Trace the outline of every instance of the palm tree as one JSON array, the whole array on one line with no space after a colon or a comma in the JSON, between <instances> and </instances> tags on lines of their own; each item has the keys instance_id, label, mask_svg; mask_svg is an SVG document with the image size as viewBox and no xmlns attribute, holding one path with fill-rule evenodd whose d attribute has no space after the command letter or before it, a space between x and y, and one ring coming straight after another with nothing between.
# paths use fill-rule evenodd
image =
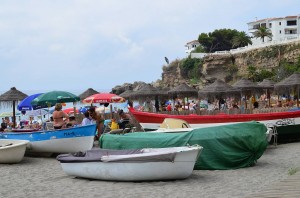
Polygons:
<instances>
[{"instance_id":1,"label":"palm tree","mask_svg":"<svg viewBox=\"0 0 300 198\"><path fill-rule=\"evenodd\" d=\"M264 43L264 39L265 37L272 38L273 35L272 34L271 30L265 27L260 27L258 30L253 33L254 37L257 38L261 38Z\"/></svg>"},{"instance_id":2,"label":"palm tree","mask_svg":"<svg viewBox=\"0 0 300 198\"><path fill-rule=\"evenodd\" d=\"M249 45L247 44L252 44L251 37L246 34L246 32L242 31L243 32L238 32L236 36L233 37L232 42L232 46L233 48L238 47L243 47Z\"/></svg>"}]
</instances>

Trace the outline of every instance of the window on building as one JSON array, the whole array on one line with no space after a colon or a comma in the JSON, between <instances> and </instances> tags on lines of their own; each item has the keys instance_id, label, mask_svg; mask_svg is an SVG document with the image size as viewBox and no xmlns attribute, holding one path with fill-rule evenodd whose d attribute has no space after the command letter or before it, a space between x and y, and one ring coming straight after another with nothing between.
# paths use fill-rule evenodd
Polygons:
<instances>
[{"instance_id":1,"label":"window on building","mask_svg":"<svg viewBox=\"0 0 300 198\"><path fill-rule=\"evenodd\" d=\"M287 21L287 26L292 26L297 25L297 21L295 20L289 20L291 21Z\"/></svg>"},{"instance_id":2,"label":"window on building","mask_svg":"<svg viewBox=\"0 0 300 198\"><path fill-rule=\"evenodd\" d=\"M261 27L267 28L266 27L266 23L261 23Z\"/></svg>"},{"instance_id":3,"label":"window on building","mask_svg":"<svg viewBox=\"0 0 300 198\"><path fill-rule=\"evenodd\" d=\"M272 28L272 23L269 23L269 28Z\"/></svg>"},{"instance_id":4,"label":"window on building","mask_svg":"<svg viewBox=\"0 0 300 198\"><path fill-rule=\"evenodd\" d=\"M295 29L287 29L286 31L285 29L285 34L297 34L297 30Z\"/></svg>"},{"instance_id":5,"label":"window on building","mask_svg":"<svg viewBox=\"0 0 300 198\"><path fill-rule=\"evenodd\" d=\"M253 24L253 29L259 29L260 27L260 25L258 24L254 25Z\"/></svg>"},{"instance_id":6,"label":"window on building","mask_svg":"<svg viewBox=\"0 0 300 198\"><path fill-rule=\"evenodd\" d=\"M279 25L281 25L281 22L279 22Z\"/></svg>"},{"instance_id":7,"label":"window on building","mask_svg":"<svg viewBox=\"0 0 300 198\"><path fill-rule=\"evenodd\" d=\"M281 30L280 29L279 34L281 34Z\"/></svg>"}]
</instances>

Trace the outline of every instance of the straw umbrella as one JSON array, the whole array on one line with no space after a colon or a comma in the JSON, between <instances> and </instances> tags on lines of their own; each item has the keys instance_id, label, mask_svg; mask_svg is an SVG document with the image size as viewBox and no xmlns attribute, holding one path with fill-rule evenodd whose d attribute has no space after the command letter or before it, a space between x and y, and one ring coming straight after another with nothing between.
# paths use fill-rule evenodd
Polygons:
<instances>
[{"instance_id":1,"label":"straw umbrella","mask_svg":"<svg viewBox=\"0 0 300 198\"><path fill-rule=\"evenodd\" d=\"M16 101L21 101L28 96L22 92L18 90L14 87L13 86L10 90L1 95L0 96L0 103L11 103L12 101L13 109L13 127L17 126L16 125L16 118L15 107Z\"/></svg>"},{"instance_id":2,"label":"straw umbrella","mask_svg":"<svg viewBox=\"0 0 300 198\"><path fill-rule=\"evenodd\" d=\"M199 96L213 97L217 97L219 98L225 96L230 96L231 94L236 92L240 90L239 89L235 89L230 85L219 79L218 78L215 82L205 87L198 92L199 94Z\"/></svg>"},{"instance_id":3,"label":"straw umbrella","mask_svg":"<svg viewBox=\"0 0 300 198\"><path fill-rule=\"evenodd\" d=\"M118 95L126 99L130 99L132 96L134 92L134 90L128 90L130 89L126 90L120 94Z\"/></svg>"},{"instance_id":4,"label":"straw umbrella","mask_svg":"<svg viewBox=\"0 0 300 198\"><path fill-rule=\"evenodd\" d=\"M213 97L214 98L221 99L222 97L229 96L233 96L231 95L241 91L237 88L234 88L230 85L219 79L218 78L215 82L205 87L198 92L199 93L199 97L203 96L209 98Z\"/></svg>"},{"instance_id":5,"label":"straw umbrella","mask_svg":"<svg viewBox=\"0 0 300 198\"><path fill-rule=\"evenodd\" d=\"M169 91L168 90L168 94L172 95L174 97L179 97L177 96L186 97L194 97L192 96L197 97L198 95L198 90L189 86L185 83L183 83L173 88Z\"/></svg>"},{"instance_id":6,"label":"straw umbrella","mask_svg":"<svg viewBox=\"0 0 300 198\"><path fill-rule=\"evenodd\" d=\"M266 90L266 91L268 102L269 107L271 106L270 103L270 90L274 90L274 88L275 82L269 79L264 79L263 81L258 84L258 86Z\"/></svg>"},{"instance_id":7,"label":"straw umbrella","mask_svg":"<svg viewBox=\"0 0 300 198\"><path fill-rule=\"evenodd\" d=\"M247 108L247 95L251 95L256 92L256 93L260 93L262 92L262 88L258 86L258 85L251 81L247 79L243 78L242 79L233 84L233 88L237 88L240 89L241 95L241 97L243 93L245 96L245 108Z\"/></svg>"},{"instance_id":8,"label":"straw umbrella","mask_svg":"<svg viewBox=\"0 0 300 198\"><path fill-rule=\"evenodd\" d=\"M299 95L300 77L300 73L295 73L290 76L275 84L274 87L276 91L281 93L285 91L291 91L295 90L297 94L297 107L299 107Z\"/></svg>"},{"instance_id":9,"label":"straw umbrella","mask_svg":"<svg viewBox=\"0 0 300 198\"><path fill-rule=\"evenodd\" d=\"M175 99L176 97L180 97L182 98L187 97L187 99L190 97L198 97L198 90L194 88L189 86L185 83L183 83L173 88L169 91L168 90L168 94L172 96L172 99ZM184 105L185 107L185 104Z\"/></svg>"},{"instance_id":10,"label":"straw umbrella","mask_svg":"<svg viewBox=\"0 0 300 198\"><path fill-rule=\"evenodd\" d=\"M153 99L156 101L158 101L158 99L163 99L168 98L168 92L165 90L161 90L163 89L156 88L149 84L144 84L137 90L132 92L131 99L139 100L140 102L141 98L143 100L149 100ZM152 106L150 104L150 110L152 110Z\"/></svg>"},{"instance_id":11,"label":"straw umbrella","mask_svg":"<svg viewBox=\"0 0 300 198\"><path fill-rule=\"evenodd\" d=\"M140 99L155 98L157 96L161 98L167 96L167 92L165 92L162 90L158 88L156 88L149 84L146 84L142 86L138 90L133 92L131 97L136 99Z\"/></svg>"},{"instance_id":12,"label":"straw umbrella","mask_svg":"<svg viewBox=\"0 0 300 198\"><path fill-rule=\"evenodd\" d=\"M99 92L91 88L88 88L88 89L79 95L80 100L82 100L92 95L99 93Z\"/></svg>"}]
</instances>

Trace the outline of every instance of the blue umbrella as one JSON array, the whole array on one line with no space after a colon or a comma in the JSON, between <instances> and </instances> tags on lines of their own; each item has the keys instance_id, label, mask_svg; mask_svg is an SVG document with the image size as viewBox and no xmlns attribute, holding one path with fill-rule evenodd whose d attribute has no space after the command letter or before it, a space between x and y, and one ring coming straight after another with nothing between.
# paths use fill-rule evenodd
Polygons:
<instances>
[{"instance_id":1,"label":"blue umbrella","mask_svg":"<svg viewBox=\"0 0 300 198\"><path fill-rule=\"evenodd\" d=\"M170 101L168 101L164 104L167 105L172 104L172 102Z\"/></svg>"},{"instance_id":2,"label":"blue umbrella","mask_svg":"<svg viewBox=\"0 0 300 198\"><path fill-rule=\"evenodd\" d=\"M85 107L81 107L79 110L80 113L84 113L89 109Z\"/></svg>"},{"instance_id":3,"label":"blue umbrella","mask_svg":"<svg viewBox=\"0 0 300 198\"><path fill-rule=\"evenodd\" d=\"M33 110L41 108L45 108L48 106L43 106L31 105L31 101L43 93L36 93L38 94L34 94L27 97L21 101L18 105L17 109L20 111L24 111Z\"/></svg>"}]
</instances>

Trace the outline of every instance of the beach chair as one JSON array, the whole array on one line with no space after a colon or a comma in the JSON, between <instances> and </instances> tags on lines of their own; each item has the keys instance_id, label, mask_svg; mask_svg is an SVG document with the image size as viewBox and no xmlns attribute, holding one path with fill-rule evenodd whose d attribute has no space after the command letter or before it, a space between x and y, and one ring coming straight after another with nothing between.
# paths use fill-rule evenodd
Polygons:
<instances>
[{"instance_id":1,"label":"beach chair","mask_svg":"<svg viewBox=\"0 0 300 198\"><path fill-rule=\"evenodd\" d=\"M266 123L267 131L267 139L270 144L271 141L273 137L273 145L277 146L277 137L278 135L276 125L272 124L273 123L268 123L267 125Z\"/></svg>"}]
</instances>

